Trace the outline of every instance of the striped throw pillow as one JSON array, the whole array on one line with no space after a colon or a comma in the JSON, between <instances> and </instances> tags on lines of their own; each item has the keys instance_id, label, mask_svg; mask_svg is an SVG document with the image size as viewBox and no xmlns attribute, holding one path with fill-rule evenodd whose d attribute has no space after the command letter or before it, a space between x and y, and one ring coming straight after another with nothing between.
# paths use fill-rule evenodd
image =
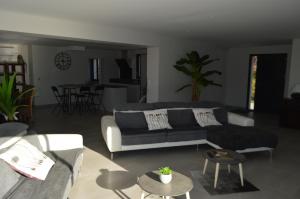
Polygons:
<instances>
[{"instance_id":1,"label":"striped throw pillow","mask_svg":"<svg viewBox=\"0 0 300 199\"><path fill-rule=\"evenodd\" d=\"M148 128L151 132L151 130L166 129L172 129L171 125L169 124L168 119L167 109L156 109L158 110L144 111L144 113L148 126Z\"/></svg>"}]
</instances>

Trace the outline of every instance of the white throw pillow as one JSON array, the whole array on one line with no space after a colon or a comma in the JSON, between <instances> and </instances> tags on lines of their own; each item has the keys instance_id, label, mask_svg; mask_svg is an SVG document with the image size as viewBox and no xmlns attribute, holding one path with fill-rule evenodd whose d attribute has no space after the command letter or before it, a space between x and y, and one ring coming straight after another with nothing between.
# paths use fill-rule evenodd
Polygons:
<instances>
[{"instance_id":1,"label":"white throw pillow","mask_svg":"<svg viewBox=\"0 0 300 199\"><path fill-rule=\"evenodd\" d=\"M144 111L144 113L148 126L148 128L151 132L151 130L166 129L172 129L171 125L169 124L168 119L167 109L158 109L156 110Z\"/></svg>"},{"instance_id":2,"label":"white throw pillow","mask_svg":"<svg viewBox=\"0 0 300 199\"><path fill-rule=\"evenodd\" d=\"M198 124L202 127L216 125L223 125L217 121L214 115L213 110L214 109L204 108L194 108L196 109L192 109L196 120Z\"/></svg>"},{"instance_id":3,"label":"white throw pillow","mask_svg":"<svg viewBox=\"0 0 300 199\"><path fill-rule=\"evenodd\" d=\"M0 158L2 159L10 165L13 169L22 174L26 176L31 178L35 178L41 180L45 180L47 176L48 173L54 164L54 161L48 157L34 146L32 145L27 141L23 139L21 139L7 150L4 153L0 154Z\"/></svg>"}]
</instances>

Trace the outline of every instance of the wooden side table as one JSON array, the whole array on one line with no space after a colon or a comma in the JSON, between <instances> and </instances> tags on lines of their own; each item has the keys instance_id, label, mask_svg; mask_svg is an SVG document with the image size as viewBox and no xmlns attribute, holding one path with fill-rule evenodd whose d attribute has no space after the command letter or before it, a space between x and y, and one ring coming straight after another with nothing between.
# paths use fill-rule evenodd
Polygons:
<instances>
[{"instance_id":1,"label":"wooden side table","mask_svg":"<svg viewBox=\"0 0 300 199\"><path fill-rule=\"evenodd\" d=\"M186 199L190 199L190 195L189 193L192 189L193 188L193 184L191 179L177 172L173 171L172 176L172 180L169 184L164 184L160 181L159 176L159 171L152 171L143 175L138 178L138 183L141 188L143 191L141 195L141 199L144 199L145 195L145 192L161 196L165 199L170 199L170 197L185 195Z\"/></svg>"},{"instance_id":2,"label":"wooden side table","mask_svg":"<svg viewBox=\"0 0 300 199\"><path fill-rule=\"evenodd\" d=\"M240 176L241 186L244 186L243 172L243 168L242 164L245 160L245 156L239 153L235 152L231 150L219 149L211 149L213 150L208 150L205 155L205 162L203 170L203 175L205 174L207 167L208 161L210 161L216 163L215 174L214 184L214 188L218 187L217 186L218 177L219 175L220 165L227 165L229 174L231 171L231 165L238 165L239 167L239 172ZM217 155L219 154L224 154L222 155Z\"/></svg>"}]
</instances>

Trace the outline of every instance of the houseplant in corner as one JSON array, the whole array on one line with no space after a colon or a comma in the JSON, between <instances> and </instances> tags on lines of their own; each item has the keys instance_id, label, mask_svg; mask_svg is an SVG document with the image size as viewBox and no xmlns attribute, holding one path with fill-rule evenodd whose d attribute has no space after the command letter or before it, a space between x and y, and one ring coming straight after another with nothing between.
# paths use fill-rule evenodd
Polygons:
<instances>
[{"instance_id":1,"label":"houseplant in corner","mask_svg":"<svg viewBox=\"0 0 300 199\"><path fill-rule=\"evenodd\" d=\"M172 178L172 169L169 167L163 167L159 169L160 177L160 179L162 183L167 184L171 182Z\"/></svg>"},{"instance_id":2,"label":"houseplant in corner","mask_svg":"<svg viewBox=\"0 0 300 199\"><path fill-rule=\"evenodd\" d=\"M183 86L176 90L176 92L180 91L188 87L192 87L192 101L198 101L201 93L202 89L210 85L217 86L221 86L220 84L216 83L212 80L206 79L210 76L214 74L220 75L223 74L219 71L215 70L206 70L204 71L205 66L219 60L220 59L210 59L210 55L205 55L201 57L199 55L197 51L192 51L188 53L187 52L186 57L185 57L178 60L174 66L174 68L183 73L191 77L192 79L191 83L189 83Z\"/></svg>"},{"instance_id":3,"label":"houseplant in corner","mask_svg":"<svg viewBox=\"0 0 300 199\"><path fill-rule=\"evenodd\" d=\"M14 90L14 86L16 75L16 73L12 74L14 75L8 76L6 73L4 76L1 83L0 84L0 113L5 117L6 121L13 121L18 119L16 115L18 114L17 110L20 108L25 106L18 103L18 100L25 94L33 90L34 89L27 89L26 91L22 92L15 92Z\"/></svg>"}]
</instances>

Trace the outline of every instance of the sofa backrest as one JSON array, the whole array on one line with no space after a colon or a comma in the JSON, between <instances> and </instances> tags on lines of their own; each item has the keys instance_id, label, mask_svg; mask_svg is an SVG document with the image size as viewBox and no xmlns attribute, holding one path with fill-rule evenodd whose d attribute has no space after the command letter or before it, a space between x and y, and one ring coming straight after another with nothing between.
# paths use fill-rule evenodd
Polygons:
<instances>
[{"instance_id":1,"label":"sofa backrest","mask_svg":"<svg viewBox=\"0 0 300 199\"><path fill-rule=\"evenodd\" d=\"M227 111L224 109L222 104L213 102L209 102L203 101L205 102L199 102L195 103L189 102L168 102L146 103L143 104L133 103L119 106L115 107L114 114L115 119L117 123L121 130L128 129L147 129L148 127L144 115L141 111L159 109L168 109L168 116L169 122L172 127L193 126L198 126L193 113L191 109L194 108L211 108L222 107L219 109L215 109L214 113L218 121L223 124L227 123L228 118L227 117Z\"/></svg>"},{"instance_id":2,"label":"sofa backrest","mask_svg":"<svg viewBox=\"0 0 300 199\"><path fill-rule=\"evenodd\" d=\"M158 109L162 109L167 108L165 109L174 108L208 108L219 107L223 107L223 105L219 103L215 102L203 101L199 102L165 102L145 103L130 103L123 105L119 105L114 108L114 112L117 111L140 111Z\"/></svg>"}]
</instances>

